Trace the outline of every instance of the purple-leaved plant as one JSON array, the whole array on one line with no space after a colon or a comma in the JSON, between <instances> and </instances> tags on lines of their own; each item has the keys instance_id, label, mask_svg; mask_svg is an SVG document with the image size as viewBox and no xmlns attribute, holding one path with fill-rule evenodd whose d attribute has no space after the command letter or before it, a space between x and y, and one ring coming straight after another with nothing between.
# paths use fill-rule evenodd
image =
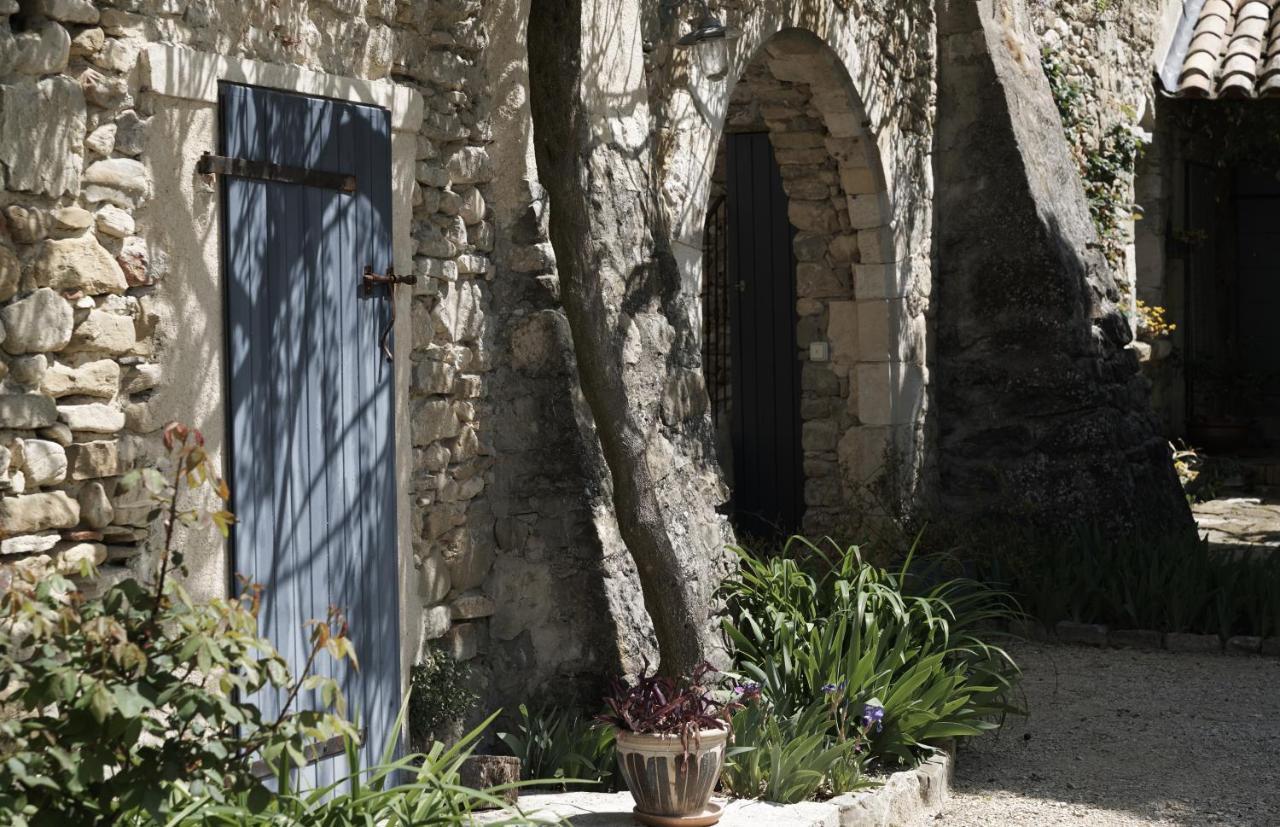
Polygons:
<instances>
[{"instance_id":1,"label":"purple-leaved plant","mask_svg":"<svg viewBox=\"0 0 1280 827\"><path fill-rule=\"evenodd\" d=\"M721 702L712 697L712 688L704 682L716 670L707 662L698 665L689 676L677 680L649 672L646 660L633 684L624 678L613 679L610 691L604 699L609 710L597 719L624 731L642 734L679 735L686 759L690 751L690 742L696 744L699 732L710 729L728 729L731 713L742 706L740 701L758 696L759 688L754 685L735 687L731 700Z\"/></svg>"}]
</instances>

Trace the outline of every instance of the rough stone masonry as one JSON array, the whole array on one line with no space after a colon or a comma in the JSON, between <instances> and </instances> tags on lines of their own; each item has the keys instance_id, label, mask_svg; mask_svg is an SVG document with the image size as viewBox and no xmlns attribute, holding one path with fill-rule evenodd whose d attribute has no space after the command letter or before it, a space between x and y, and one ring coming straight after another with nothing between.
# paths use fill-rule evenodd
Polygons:
<instances>
[{"instance_id":1,"label":"rough stone masonry","mask_svg":"<svg viewBox=\"0 0 1280 827\"><path fill-rule=\"evenodd\" d=\"M1026 17L1011 13L1009 3L949 1L942 4L940 16L939 127L936 140L938 317L938 491L944 511L996 525L1041 532L1099 530L1112 537L1190 533L1190 515L1150 408L1149 387L1140 374L1114 273L1092 243L1097 238Z\"/></svg>"},{"instance_id":2,"label":"rough stone masonry","mask_svg":"<svg viewBox=\"0 0 1280 827\"><path fill-rule=\"evenodd\" d=\"M99 584L140 570L153 533L148 504L121 494L120 476L161 456L158 434L169 414L185 417L182 401L164 396L176 370L191 370L191 354L221 349L222 341L192 341L173 325L192 286L178 282L191 270L171 257L184 233L162 207L178 196L157 186L204 186L190 170L158 174L153 165L180 156L158 142L155 117L181 121L184 105L147 87L147 45L158 44L365 81L392 82L420 96L425 109L412 168L412 263L419 280L399 334L411 341L404 419L409 423L408 486L402 506L413 522L403 604L411 653L431 644L475 665L477 687L497 704L565 676L596 682L620 668L620 651L644 648L647 620L636 596L632 563L609 532L598 450L575 416L573 356L565 340L540 188L520 165L498 169L493 158L495 102L487 90L520 59L490 45L493 22L520 15L519 3L323 0L291 2L220 0L2 0L0 9L0 536L3 562L77 573L84 559L100 566ZM225 547L197 537L193 567L209 570L196 591L213 595L225 587ZM200 421L218 453L222 422ZM527 124L504 121L512 142ZM507 197L495 204L494 179Z\"/></svg>"},{"instance_id":3,"label":"rough stone masonry","mask_svg":"<svg viewBox=\"0 0 1280 827\"><path fill-rule=\"evenodd\" d=\"M183 124L199 114L147 86L150 45L395 86L420 99L424 111L403 185L411 192L410 257L419 280L399 335L410 340L401 418L410 428L401 509L412 521L400 585L410 655L431 644L472 663L485 710L553 692L590 702L601 679L651 653L652 641L632 562L618 533L595 426L582 403L576 358L547 231L547 198L533 166L525 42L528 4L506 0L0 0L0 561L73 572L90 560L106 582L140 566L154 539L148 504L118 490L122 473L157 461L159 428L184 402L165 395L179 371L199 371L224 345L216 322L195 338L174 327L174 318L220 318L184 280L191 249L216 250L216 236L177 243L197 227L175 227L168 205L215 192L191 170L166 168L182 154L163 144L156 123ZM909 500L971 522L1011 517L1099 516L1124 531L1122 514L1189 526L1159 442L1154 440L1109 282L1090 262L1072 171L1032 52L1023 63L1010 56L992 3L981 2L982 25L947 2L876 0L724 2L725 18L742 29L729 79L707 80L658 24L652 4L631 3L648 49L595 112L625 140L653 142L660 167L656 182L680 268L667 316L645 313L633 331L637 352L658 353L645 399L654 420L652 471L710 492L724 481L706 445L711 426L697 360L700 233L716 148L738 74L763 53L776 75L826 120L788 109L780 134L797 205L793 221L822 223L803 253L807 265L798 347L825 336L837 357L829 366L808 365L809 502L825 523L838 524L849 492L893 445L902 457ZM195 558L207 562L206 595L226 588L226 548L206 541ZM719 558L690 560L694 577L718 576ZM222 420L201 421L220 457ZM603 45L616 21L593 15ZM651 118L632 117L647 96Z\"/></svg>"}]
</instances>

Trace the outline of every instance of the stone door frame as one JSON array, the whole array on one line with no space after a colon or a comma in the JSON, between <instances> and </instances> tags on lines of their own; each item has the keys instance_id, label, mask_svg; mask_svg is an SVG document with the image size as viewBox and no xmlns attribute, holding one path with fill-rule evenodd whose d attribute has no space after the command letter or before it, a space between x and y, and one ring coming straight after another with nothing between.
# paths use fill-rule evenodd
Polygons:
<instances>
[{"instance_id":1,"label":"stone door frame","mask_svg":"<svg viewBox=\"0 0 1280 827\"><path fill-rule=\"evenodd\" d=\"M202 428L214 462L226 468L226 355L220 186L212 177L198 174L194 165L204 151L217 151L218 82L227 81L383 107L390 111L392 135L392 247L395 272L412 272L414 247L411 230L417 137L423 116L423 100L416 90L384 80L369 81L254 60L227 57L169 44L148 44L141 65L141 90L154 112L144 156L155 182L155 195L142 216L152 259L167 259L168 270L155 296L162 381L153 404L157 420L180 419ZM400 329L394 340L394 398L397 507L397 567L400 598L400 670L402 689L406 688L414 651L410 615L403 608L413 604L408 584L413 582L412 519L409 478L413 464L401 458L412 456L408 399L412 343L410 290L395 291ZM226 596L233 581L228 548L215 533L188 537L191 590L196 599Z\"/></svg>"},{"instance_id":2,"label":"stone door frame","mask_svg":"<svg viewBox=\"0 0 1280 827\"><path fill-rule=\"evenodd\" d=\"M702 124L687 131L688 141L671 154L667 186L683 188L677 210L675 251L689 294L701 293L702 228L720 136L725 130L734 91L749 66L765 60L779 81L803 83L813 88L813 103L830 138L853 142L852 152L827 151L840 170L841 186L848 199L846 234L856 234L861 259L853 267L847 292L832 299L829 323L823 337L831 349L827 357L852 386L850 407L860 424L836 434L841 475L854 486L862 486L888 472L898 492L909 498L917 486L923 458L928 376L925 311L928 301L912 293L929 289L928 226L911 226L910 213L920 205L903 203L916 194L928 204L928 182L911 179L894 128L881 129L884 101L854 44L843 40L848 32L816 30L778 19L755 27L737 45L727 81L692 84L686 93L701 101ZM893 456L899 468L886 469L883 462Z\"/></svg>"}]
</instances>

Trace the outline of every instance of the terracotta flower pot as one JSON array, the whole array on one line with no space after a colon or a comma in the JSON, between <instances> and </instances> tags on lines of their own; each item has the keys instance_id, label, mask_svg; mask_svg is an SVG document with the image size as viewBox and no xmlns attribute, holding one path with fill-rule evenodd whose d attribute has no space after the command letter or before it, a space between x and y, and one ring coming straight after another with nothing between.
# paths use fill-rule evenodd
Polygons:
<instances>
[{"instance_id":1,"label":"terracotta flower pot","mask_svg":"<svg viewBox=\"0 0 1280 827\"><path fill-rule=\"evenodd\" d=\"M708 813L710 797L724 764L729 733L728 729L705 729L689 741L689 752L686 758L680 737L675 735L641 734L617 730L616 738L619 766L623 777L636 803L636 814L678 819Z\"/></svg>"}]
</instances>

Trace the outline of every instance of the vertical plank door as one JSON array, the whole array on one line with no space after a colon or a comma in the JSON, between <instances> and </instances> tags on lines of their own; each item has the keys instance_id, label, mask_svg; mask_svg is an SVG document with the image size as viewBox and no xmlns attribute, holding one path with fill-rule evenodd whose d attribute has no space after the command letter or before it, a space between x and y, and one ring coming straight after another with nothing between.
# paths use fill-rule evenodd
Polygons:
<instances>
[{"instance_id":1,"label":"vertical plank door","mask_svg":"<svg viewBox=\"0 0 1280 827\"><path fill-rule=\"evenodd\" d=\"M233 556L235 572L265 586L259 626L297 671L302 669L309 648L307 620L324 618L330 605L344 610L361 667L358 672L321 655L316 670L337 678L366 735L361 761L368 766L391 737L400 695L392 370L379 353L378 338L389 312L384 287L365 297L359 283L365 264L383 273L391 263L391 176L389 115L381 108L228 83L220 84L221 154L236 158L356 176L355 193L302 184L225 176L222 185L229 377L230 471L234 511ZM316 763L301 774L300 784L322 786L346 775L346 759L341 756ZM278 713L283 698L261 692L256 699L268 717ZM315 693L305 693L296 703L316 709L322 704Z\"/></svg>"},{"instance_id":2,"label":"vertical plank door","mask_svg":"<svg viewBox=\"0 0 1280 827\"><path fill-rule=\"evenodd\" d=\"M1233 302L1234 332L1237 399L1236 414L1253 422L1258 436L1271 445L1280 443L1280 325L1275 324L1280 315L1280 258L1276 254L1280 240L1280 181L1272 169L1243 167L1235 171L1236 264L1235 295L1226 297Z\"/></svg>"},{"instance_id":3,"label":"vertical plank door","mask_svg":"<svg viewBox=\"0 0 1280 827\"><path fill-rule=\"evenodd\" d=\"M758 535L789 534L798 529L803 512L803 462L800 421L800 362L797 348L795 263L793 245L795 231L788 218L788 202L767 133L736 133L727 136L728 257L731 337L733 493L735 520L740 531Z\"/></svg>"}]
</instances>

